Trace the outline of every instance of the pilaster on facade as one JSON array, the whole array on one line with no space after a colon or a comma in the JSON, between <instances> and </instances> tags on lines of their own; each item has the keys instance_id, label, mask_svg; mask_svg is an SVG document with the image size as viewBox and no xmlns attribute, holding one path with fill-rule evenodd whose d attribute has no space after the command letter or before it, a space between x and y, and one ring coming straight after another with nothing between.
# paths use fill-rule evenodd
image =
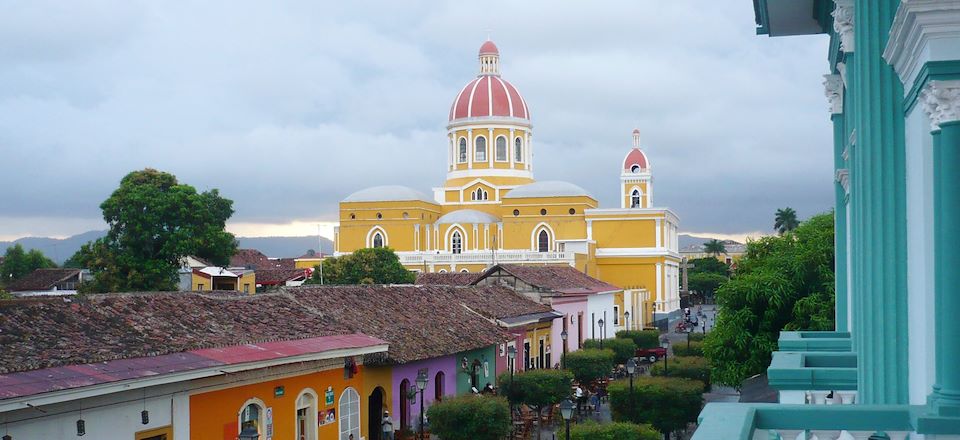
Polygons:
<instances>
[{"instance_id":1,"label":"pilaster on facade","mask_svg":"<svg viewBox=\"0 0 960 440\"><path fill-rule=\"evenodd\" d=\"M890 36L883 53L884 59L893 66L907 91L912 89L919 78L921 71L926 63L932 61L955 60L960 58L960 0L903 0L900 4L890 30Z\"/></svg>"},{"instance_id":2,"label":"pilaster on facade","mask_svg":"<svg viewBox=\"0 0 960 440\"><path fill-rule=\"evenodd\" d=\"M825 95L829 101L831 114L843 114L843 99L844 87L843 82L839 74L826 74L823 83L825 91Z\"/></svg>"},{"instance_id":3,"label":"pilaster on facade","mask_svg":"<svg viewBox=\"0 0 960 440\"><path fill-rule=\"evenodd\" d=\"M920 103L922 108L929 118L931 125L931 131L939 131L941 123L960 121L960 80L940 81L929 81L920 94Z\"/></svg>"},{"instance_id":4,"label":"pilaster on facade","mask_svg":"<svg viewBox=\"0 0 960 440\"><path fill-rule=\"evenodd\" d=\"M850 192L849 170L844 168L836 170L835 178L836 182L840 184L844 191L847 196L849 196Z\"/></svg>"},{"instance_id":5,"label":"pilaster on facade","mask_svg":"<svg viewBox=\"0 0 960 440\"><path fill-rule=\"evenodd\" d=\"M834 10L831 14L833 18L833 28L840 40L840 50L846 53L853 53L855 48L854 29L855 14L854 13L854 0L835 0L835 6Z\"/></svg>"}]
</instances>

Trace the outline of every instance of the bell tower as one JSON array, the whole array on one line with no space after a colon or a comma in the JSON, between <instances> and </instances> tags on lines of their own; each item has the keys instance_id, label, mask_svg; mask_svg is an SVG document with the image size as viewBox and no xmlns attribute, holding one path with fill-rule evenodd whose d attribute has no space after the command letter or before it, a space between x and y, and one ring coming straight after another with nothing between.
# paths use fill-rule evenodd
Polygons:
<instances>
[{"instance_id":1,"label":"bell tower","mask_svg":"<svg viewBox=\"0 0 960 440\"><path fill-rule=\"evenodd\" d=\"M620 178L621 182L621 208L652 208L652 177L649 162L645 154L640 147L640 129L633 129L633 147L627 154L622 165Z\"/></svg>"}]
</instances>

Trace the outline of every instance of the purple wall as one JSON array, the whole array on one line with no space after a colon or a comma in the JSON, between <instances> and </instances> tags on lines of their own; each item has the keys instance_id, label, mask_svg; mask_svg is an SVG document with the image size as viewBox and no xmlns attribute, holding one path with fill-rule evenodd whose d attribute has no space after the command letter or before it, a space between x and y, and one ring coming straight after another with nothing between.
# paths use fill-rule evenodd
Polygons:
<instances>
[{"instance_id":1,"label":"purple wall","mask_svg":"<svg viewBox=\"0 0 960 440\"><path fill-rule=\"evenodd\" d=\"M457 363L455 356L446 356L392 366L393 400L392 404L395 427L400 428L400 407L402 400L400 385L404 378L408 380L412 389L416 389L416 378L419 370L427 367L429 380L424 392L424 399L425 407L429 408L435 398L435 381L437 373L441 371L444 373L443 384L443 394L449 396L456 395L456 383ZM420 403L420 397L418 393L415 401L409 404L410 427L419 425Z\"/></svg>"},{"instance_id":2,"label":"purple wall","mask_svg":"<svg viewBox=\"0 0 960 440\"><path fill-rule=\"evenodd\" d=\"M575 351L579 349L580 345L577 339L577 325L576 320L578 313L583 312L585 320L588 319L587 308L587 298L583 296L574 301L562 301L555 300L551 306L556 311L563 314L564 318L559 318L553 321L551 331L552 353L557 362L559 362L563 352L563 342L560 335L563 329L564 319L566 319L568 324L568 336L567 347L568 351ZM589 325L584 325L584 339L589 339ZM574 324L570 324L569 316L574 316Z\"/></svg>"}]
</instances>

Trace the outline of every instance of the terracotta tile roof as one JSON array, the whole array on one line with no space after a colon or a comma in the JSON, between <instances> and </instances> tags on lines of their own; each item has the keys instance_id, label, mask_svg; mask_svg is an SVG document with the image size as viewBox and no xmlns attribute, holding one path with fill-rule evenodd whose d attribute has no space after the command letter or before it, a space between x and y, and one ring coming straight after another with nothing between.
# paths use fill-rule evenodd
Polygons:
<instances>
[{"instance_id":1,"label":"terracotta tile roof","mask_svg":"<svg viewBox=\"0 0 960 440\"><path fill-rule=\"evenodd\" d=\"M370 335L387 341L390 345L386 362L401 363L447 355L504 342L510 338L493 320L531 313L540 313L552 309L527 299L507 288L495 287L463 287L432 285L424 286L375 286L312 286L287 289L304 305L350 327L352 331Z\"/></svg>"},{"instance_id":2,"label":"terracotta tile roof","mask_svg":"<svg viewBox=\"0 0 960 440\"><path fill-rule=\"evenodd\" d=\"M291 300L289 295L250 295L224 293L208 294L185 292L162 292L130 294L93 294L82 297L0 301L0 346L4 347L0 360L0 373L175 353L204 348L235 345L272 340L286 340L354 333L330 318L307 310Z\"/></svg>"},{"instance_id":3,"label":"terracotta tile roof","mask_svg":"<svg viewBox=\"0 0 960 440\"><path fill-rule=\"evenodd\" d=\"M231 257L229 267L240 267L253 269L266 268L272 268L274 265L265 254L256 249L237 249L236 253Z\"/></svg>"},{"instance_id":4,"label":"terracotta tile roof","mask_svg":"<svg viewBox=\"0 0 960 440\"><path fill-rule=\"evenodd\" d=\"M478 280L486 277L498 271L502 270L535 287L564 294L588 294L622 290L621 288L591 277L568 265L558 266L529 266L510 264L502 264L488 269Z\"/></svg>"},{"instance_id":5,"label":"terracotta tile roof","mask_svg":"<svg viewBox=\"0 0 960 440\"><path fill-rule=\"evenodd\" d=\"M294 258L278 258L280 259L271 260L275 262L277 268L284 269L292 269L296 268L296 262Z\"/></svg>"},{"instance_id":6,"label":"terracotta tile roof","mask_svg":"<svg viewBox=\"0 0 960 440\"><path fill-rule=\"evenodd\" d=\"M8 290L12 292L23 291L35 291L50 290L59 283L78 275L81 269L70 269L48 268L46 269L37 269L9 285Z\"/></svg>"},{"instance_id":7,"label":"terracotta tile roof","mask_svg":"<svg viewBox=\"0 0 960 440\"><path fill-rule=\"evenodd\" d=\"M257 269L255 272L255 279L257 284L266 285L280 285L290 280L302 279L307 277L306 273L304 269Z\"/></svg>"},{"instance_id":8,"label":"terracotta tile roof","mask_svg":"<svg viewBox=\"0 0 960 440\"><path fill-rule=\"evenodd\" d=\"M483 273L452 272L447 273L419 273L414 284L423 285L439 285L462 286L470 285L480 277Z\"/></svg>"}]
</instances>

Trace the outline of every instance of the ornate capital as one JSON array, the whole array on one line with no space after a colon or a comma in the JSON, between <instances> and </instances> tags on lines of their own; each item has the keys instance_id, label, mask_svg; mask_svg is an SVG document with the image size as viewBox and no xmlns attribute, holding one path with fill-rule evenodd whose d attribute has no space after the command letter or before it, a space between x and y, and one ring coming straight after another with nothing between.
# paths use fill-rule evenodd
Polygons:
<instances>
[{"instance_id":1,"label":"ornate capital","mask_svg":"<svg viewBox=\"0 0 960 440\"><path fill-rule=\"evenodd\" d=\"M840 50L844 52L850 53L854 52L854 9L853 0L835 0L835 9L831 14L834 19L833 24L834 31L840 37Z\"/></svg>"},{"instance_id":2,"label":"ornate capital","mask_svg":"<svg viewBox=\"0 0 960 440\"><path fill-rule=\"evenodd\" d=\"M829 100L831 114L839 114L843 113L843 91L844 91L842 79L839 74L826 74L823 83L825 90L825 95Z\"/></svg>"},{"instance_id":3,"label":"ornate capital","mask_svg":"<svg viewBox=\"0 0 960 440\"><path fill-rule=\"evenodd\" d=\"M850 191L849 173L848 169L843 168L836 170L835 180L844 188L845 194L849 195Z\"/></svg>"},{"instance_id":4,"label":"ornate capital","mask_svg":"<svg viewBox=\"0 0 960 440\"><path fill-rule=\"evenodd\" d=\"M942 81L933 80L929 82L921 91L919 99L923 110L928 116L931 122L931 131L939 130L941 124L947 122L960 121L960 80Z\"/></svg>"}]
</instances>

